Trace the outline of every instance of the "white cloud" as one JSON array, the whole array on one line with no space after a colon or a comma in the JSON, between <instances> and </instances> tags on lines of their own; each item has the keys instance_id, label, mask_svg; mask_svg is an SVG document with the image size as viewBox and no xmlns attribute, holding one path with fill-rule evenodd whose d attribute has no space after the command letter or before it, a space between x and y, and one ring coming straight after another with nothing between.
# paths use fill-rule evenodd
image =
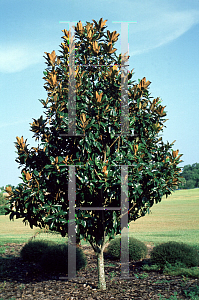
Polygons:
<instances>
[{"instance_id":1,"label":"white cloud","mask_svg":"<svg viewBox=\"0 0 199 300\"><path fill-rule=\"evenodd\" d=\"M103 16L103 20L108 19L108 28L105 30L115 30L119 33L121 33L121 23L112 23L112 21L121 20L121 15L123 16L122 21L137 21L137 24L129 24L129 55L132 56L144 53L167 44L173 41L184 34L194 26L199 23L199 10L193 9L177 9L171 1L161 2L154 0L150 1L146 0L135 2L131 0L123 0L123 2L117 1L117 4L113 7L111 3L111 14L105 15ZM55 43L47 41L40 34L45 30L44 29L36 34L35 40L37 41L37 45L31 43L27 44L28 36L26 40L26 44L22 43L14 43L11 45L0 45L0 72L9 73L19 72L33 65L45 62L43 57L45 49L51 49L52 45L57 46L56 37L55 38ZM45 20L42 24L42 28L48 29L56 27L54 22ZM121 50L120 46L121 36L120 35L116 46L120 54ZM99 21L99 18L92 17L98 21ZM98 3L104 4L102 0ZM57 31L52 31L55 32L55 36Z\"/></svg>"},{"instance_id":2,"label":"white cloud","mask_svg":"<svg viewBox=\"0 0 199 300\"><path fill-rule=\"evenodd\" d=\"M0 49L0 72L6 73L10 73L19 72L27 68L32 65L42 62L43 62L43 57L44 53L38 49L29 45L28 46L24 45L17 45L13 44L12 46L1 46Z\"/></svg>"},{"instance_id":3,"label":"white cloud","mask_svg":"<svg viewBox=\"0 0 199 300\"><path fill-rule=\"evenodd\" d=\"M132 51L130 51L130 56L141 54L164 45L168 43L173 41L181 36L185 33L195 25L199 23L199 11L194 10L190 10L178 12L166 12L161 10L159 11L156 10L155 14L149 14L147 18L141 19L132 29L132 34L129 29L130 34L129 35L130 49L135 49Z\"/></svg>"}]
</instances>

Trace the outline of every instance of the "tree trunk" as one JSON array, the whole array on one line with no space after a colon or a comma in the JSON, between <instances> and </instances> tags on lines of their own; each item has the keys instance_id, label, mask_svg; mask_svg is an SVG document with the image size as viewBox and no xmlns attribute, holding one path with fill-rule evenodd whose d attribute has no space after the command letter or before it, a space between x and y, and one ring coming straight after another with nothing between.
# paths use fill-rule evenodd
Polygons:
<instances>
[{"instance_id":1,"label":"tree trunk","mask_svg":"<svg viewBox=\"0 0 199 300\"><path fill-rule=\"evenodd\" d=\"M100 253L97 253L97 259L98 275L98 285L99 285L98 287L102 290L106 290L105 271L104 273L104 263L103 250L102 248Z\"/></svg>"}]
</instances>

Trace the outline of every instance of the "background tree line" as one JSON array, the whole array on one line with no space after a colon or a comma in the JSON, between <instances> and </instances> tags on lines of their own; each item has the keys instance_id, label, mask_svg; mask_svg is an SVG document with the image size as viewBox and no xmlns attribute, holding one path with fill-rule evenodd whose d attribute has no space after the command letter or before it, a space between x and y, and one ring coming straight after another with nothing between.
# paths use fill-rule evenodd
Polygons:
<instances>
[{"instance_id":1,"label":"background tree line","mask_svg":"<svg viewBox=\"0 0 199 300\"><path fill-rule=\"evenodd\" d=\"M178 189L188 189L199 188L199 163L195 163L191 165L186 165L183 167L183 171L182 171L181 175L184 179L184 180L178 187Z\"/></svg>"}]
</instances>

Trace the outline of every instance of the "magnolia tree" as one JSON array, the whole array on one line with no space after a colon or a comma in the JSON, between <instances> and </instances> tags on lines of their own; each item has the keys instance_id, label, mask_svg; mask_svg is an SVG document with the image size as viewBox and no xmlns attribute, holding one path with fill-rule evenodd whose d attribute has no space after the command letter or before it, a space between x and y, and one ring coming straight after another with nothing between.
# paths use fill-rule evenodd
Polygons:
<instances>
[{"instance_id":1,"label":"magnolia tree","mask_svg":"<svg viewBox=\"0 0 199 300\"><path fill-rule=\"evenodd\" d=\"M63 237L69 232L70 224L76 224L76 236L79 240L84 239L90 243L96 254L98 263L98 277L100 289L106 289L104 269L103 252L108 242L121 232L121 219L125 214L130 222L144 216L154 204L160 202L164 195L169 196L181 180L179 164L181 155L178 150L174 151L170 142L164 143L159 135L163 130L166 113L160 99L150 97L149 90L150 82L144 78L136 83L131 80L133 71L122 74L121 69L130 57L123 55L116 56L114 46L119 34L110 31L104 32L106 22L101 19L98 24L95 20L83 27L80 20L75 28L75 38L79 41L74 42L71 31L63 30L64 34L59 57L54 51L45 55L47 67L44 73L45 86L48 96L46 100L40 100L43 106L45 115L33 121L30 127L39 146L28 149L27 140L17 137L16 145L18 156L16 160L22 168L22 182L14 189L7 187L9 195L9 207L6 214L10 214L10 219L20 218L31 227L48 228L53 231L60 232ZM70 207L69 194L76 189L75 207L80 207L75 212L75 219L69 221ZM126 108L128 103L128 128L126 118L121 125L122 110ZM122 101L122 95L121 82L126 83L127 89L127 98ZM70 178L75 178L76 184L69 191ZM121 196L122 192L125 199L121 212ZM71 56L74 60L76 68L71 69ZM75 81L75 93L71 88ZM76 134L71 134L72 128L76 130ZM125 128L129 129L129 134L125 133ZM121 174L122 165L126 167ZM73 101L69 103L69 95ZM85 206L89 209L80 209ZM127 213L122 214L125 208Z\"/></svg>"}]
</instances>

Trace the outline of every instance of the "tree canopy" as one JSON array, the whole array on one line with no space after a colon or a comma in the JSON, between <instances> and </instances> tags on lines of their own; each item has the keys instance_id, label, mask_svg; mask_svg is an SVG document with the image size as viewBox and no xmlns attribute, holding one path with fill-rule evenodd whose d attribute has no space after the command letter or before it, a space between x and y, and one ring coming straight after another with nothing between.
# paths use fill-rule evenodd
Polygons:
<instances>
[{"instance_id":1,"label":"tree canopy","mask_svg":"<svg viewBox=\"0 0 199 300\"><path fill-rule=\"evenodd\" d=\"M23 137L17 137L15 144L18 156L16 160L22 168L22 182L13 190L8 187L10 208L7 212L11 218L23 218L23 222L42 228L46 227L61 233L64 237L68 232L69 208L68 186L70 166L77 166L70 171L76 174L76 207L120 207L121 199L121 185L127 182L128 186L125 190L126 199L129 199L128 222L133 221L145 215L154 204L160 202L163 195L169 196L181 180L179 167L180 159L179 150L174 151L172 147L174 142L164 144L159 135L164 127L166 112L161 99L150 97L149 89L150 81L146 81L145 77L137 83L131 80L133 72L121 72L129 57L123 54L116 56L114 47L119 35L116 31L104 33L106 21L101 18L99 22L88 23L84 27L80 20L75 28L75 38L79 40L74 44L70 31L62 30L64 34L59 56L53 51L45 56L47 67L44 73L45 86L48 96L46 100L40 100L45 111L45 115L33 121L30 128L38 142L38 147L29 148L27 142ZM99 259L99 265L102 264L106 235L111 239L121 232L121 210L76 210L75 221L77 225L76 233L77 237L89 241ZM131 135L124 134L121 129L121 108L128 104L129 110L128 118ZM122 103L121 94L121 82L126 82L128 86L127 92L128 96ZM70 106L76 107L75 122L71 122L69 115ZM71 72L70 61L71 56L75 59L76 70ZM128 171L122 180L121 170L120 166L128 166ZM76 135L66 135L75 124ZM75 105L69 104L69 92L76 101ZM75 82L76 92L70 91L70 85ZM105 289L105 280L101 285ZM98 272L103 273L98 266Z\"/></svg>"}]
</instances>

